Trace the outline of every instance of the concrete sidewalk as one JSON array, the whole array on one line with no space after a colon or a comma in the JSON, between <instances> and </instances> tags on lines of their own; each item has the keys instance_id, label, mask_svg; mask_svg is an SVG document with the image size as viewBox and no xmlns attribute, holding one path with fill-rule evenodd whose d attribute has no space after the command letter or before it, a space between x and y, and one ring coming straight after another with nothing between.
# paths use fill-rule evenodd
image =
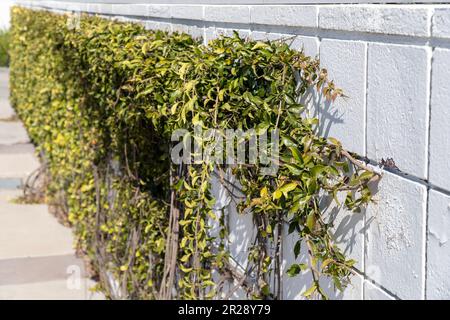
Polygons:
<instances>
[{"instance_id":1,"label":"concrete sidewalk","mask_svg":"<svg viewBox=\"0 0 450 320\"><path fill-rule=\"evenodd\" d=\"M39 167L39 161L35 156L33 147L22 124L16 120L15 115L8 102L9 91L8 86L8 70L0 67L0 299L102 299L101 294L91 292L90 289L95 283L86 278L82 261L75 257L75 253L72 247L73 239L71 230L63 226L49 213L46 205L40 204L18 204L13 201L22 194L20 187L28 175Z\"/></svg>"}]
</instances>

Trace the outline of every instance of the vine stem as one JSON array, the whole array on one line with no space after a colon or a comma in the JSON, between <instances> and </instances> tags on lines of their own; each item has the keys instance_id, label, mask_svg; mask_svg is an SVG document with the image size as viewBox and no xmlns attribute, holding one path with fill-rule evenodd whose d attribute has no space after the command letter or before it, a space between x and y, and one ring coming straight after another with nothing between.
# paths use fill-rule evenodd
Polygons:
<instances>
[{"instance_id":1,"label":"vine stem","mask_svg":"<svg viewBox=\"0 0 450 320\"><path fill-rule=\"evenodd\" d=\"M308 252L310 263L311 274L314 282L316 286L316 288L319 288L320 284L319 285L320 272L315 268L317 267L313 265L314 259L313 251L311 246L310 241L312 241L309 235L306 235L305 238L308 249Z\"/></svg>"},{"instance_id":2,"label":"vine stem","mask_svg":"<svg viewBox=\"0 0 450 320\"><path fill-rule=\"evenodd\" d=\"M363 162L358 160L352 156L349 152L343 149L340 152L342 156L343 156L346 158L353 164L361 169L368 171L374 174L378 177L377 180L380 178L381 178L381 173L377 172L363 163Z\"/></svg>"},{"instance_id":3,"label":"vine stem","mask_svg":"<svg viewBox=\"0 0 450 320\"><path fill-rule=\"evenodd\" d=\"M279 105L277 118L276 121L275 128L278 129L279 122L281 114L282 107L283 103L283 99L280 99ZM286 66L283 67L282 81L282 85L284 85L286 72Z\"/></svg>"},{"instance_id":4,"label":"vine stem","mask_svg":"<svg viewBox=\"0 0 450 320\"><path fill-rule=\"evenodd\" d=\"M173 285L175 273L176 265L176 261L178 248L179 228L179 210L176 206L175 190L171 189L171 194L170 213L169 220L169 232L167 237L166 250L166 255L164 261L164 271L160 289L160 299L169 299L171 294L171 289ZM170 182L173 186L173 171L170 167Z\"/></svg>"},{"instance_id":5,"label":"vine stem","mask_svg":"<svg viewBox=\"0 0 450 320\"><path fill-rule=\"evenodd\" d=\"M224 300L229 300L236 291L241 287L249 294L251 293L250 286L251 288L251 284L248 279L248 275L251 271L252 273L252 268L246 270L242 273L237 270L237 267L232 266L230 262L226 261L225 260L224 265L225 270L229 272L231 279L236 280L237 284L231 288L227 294L223 299Z\"/></svg>"},{"instance_id":6,"label":"vine stem","mask_svg":"<svg viewBox=\"0 0 450 320\"><path fill-rule=\"evenodd\" d=\"M282 269L281 264L282 266L283 250L283 215L281 211L277 211L277 236L275 260L276 268L275 266L276 271L277 291L277 299L282 299L283 294L282 275Z\"/></svg>"}]
</instances>

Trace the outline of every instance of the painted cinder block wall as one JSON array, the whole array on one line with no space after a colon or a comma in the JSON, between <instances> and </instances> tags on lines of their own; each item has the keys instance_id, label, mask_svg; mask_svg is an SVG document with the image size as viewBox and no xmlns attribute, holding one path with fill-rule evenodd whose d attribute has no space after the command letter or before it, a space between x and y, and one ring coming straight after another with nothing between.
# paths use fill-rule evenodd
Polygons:
<instances>
[{"instance_id":1,"label":"painted cinder block wall","mask_svg":"<svg viewBox=\"0 0 450 320\"><path fill-rule=\"evenodd\" d=\"M368 158L374 166L384 158L393 158L399 170L383 170L383 177L376 190L375 201L361 214L352 214L337 208L332 208L338 215L335 237L345 251L357 260L358 273L353 279L352 285L342 294L330 294L335 299L450 299L450 154L450 4L334 4L302 5L295 1L286 5L259 5L257 1L233 0L231 5L216 5L217 1L207 0L198 5L190 4L158 4L153 1L141 1L125 0L126 4L100 3L49 1L21 1L16 1L19 5L61 12L80 11L144 23L147 28L186 32L204 39L205 43L212 38L238 30L241 36L256 39L272 39L289 38L294 48L304 49L307 54L320 57L322 64L339 87L343 88L348 98L339 100L325 108L315 108L317 97L312 97L312 107L321 121L320 134L339 138L346 148ZM229 222L232 230L230 250L240 264L245 265L247 245L252 236L252 218L230 213ZM308 276L291 278L283 274L283 292L286 299L301 298L301 291L305 289ZM288 266L294 259L291 253L294 240L286 235L284 243L284 267Z\"/></svg>"}]
</instances>

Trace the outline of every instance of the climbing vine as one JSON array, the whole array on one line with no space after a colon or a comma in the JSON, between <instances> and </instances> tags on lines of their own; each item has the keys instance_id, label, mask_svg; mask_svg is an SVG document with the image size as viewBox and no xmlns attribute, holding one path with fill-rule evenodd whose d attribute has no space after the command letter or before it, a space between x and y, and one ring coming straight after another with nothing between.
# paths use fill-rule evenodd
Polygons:
<instances>
[{"instance_id":1,"label":"climbing vine","mask_svg":"<svg viewBox=\"0 0 450 320\"><path fill-rule=\"evenodd\" d=\"M217 38L206 45L186 34L147 31L139 24L123 23L85 15L74 25L70 16L15 7L12 15L11 74L11 100L35 143L48 172L47 202L68 216L77 237L77 248L89 258L102 290L111 298L167 299L176 298L191 299L228 298L240 287L254 299L282 299L282 273L297 276L308 270L312 278L311 286L303 293L307 298L327 297L319 281L322 276L330 277L338 290L344 288L353 272L354 261L346 257L332 239L333 221L326 213L320 200L329 195L339 204L339 193L346 192L344 204L349 210L357 211L371 200L368 184L378 179L377 175L344 149L338 140L317 135L318 119L307 116L308 110L302 99L315 89L327 100L339 99L343 94L327 77L318 60L292 49L284 41L258 42L241 39L238 35ZM277 170L272 174L261 174L262 165L256 162L228 164L197 161L178 164L171 162L172 133L178 129L193 133L196 128L255 130L258 134L279 131ZM243 215L252 215L256 236L249 250L248 265L243 268L236 266L229 252L229 227L225 218L233 206ZM282 267L283 239L289 234L296 238L293 252L283 252L296 258L303 252L307 252L308 260ZM213 178L219 181L232 202L217 209L217 200L211 191ZM213 138L196 141L206 150L216 143ZM225 282L232 284L226 293Z\"/></svg>"}]
</instances>

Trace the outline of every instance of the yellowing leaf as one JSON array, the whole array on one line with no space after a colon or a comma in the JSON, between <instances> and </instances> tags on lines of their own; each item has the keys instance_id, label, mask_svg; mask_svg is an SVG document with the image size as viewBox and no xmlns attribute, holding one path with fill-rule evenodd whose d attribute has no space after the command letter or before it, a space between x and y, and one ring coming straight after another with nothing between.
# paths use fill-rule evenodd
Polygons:
<instances>
[{"instance_id":1,"label":"yellowing leaf","mask_svg":"<svg viewBox=\"0 0 450 320\"><path fill-rule=\"evenodd\" d=\"M321 266L321 269L324 270L330 263L334 262L334 259L330 258L328 259L327 259L324 261L323 262Z\"/></svg>"},{"instance_id":2,"label":"yellowing leaf","mask_svg":"<svg viewBox=\"0 0 450 320\"><path fill-rule=\"evenodd\" d=\"M281 191L280 190L276 190L273 194L273 200L277 200L277 199L281 198L282 194L283 195Z\"/></svg>"},{"instance_id":3,"label":"yellowing leaf","mask_svg":"<svg viewBox=\"0 0 450 320\"><path fill-rule=\"evenodd\" d=\"M267 187L263 187L260 191L260 194L261 198L267 198L267 197L269 194Z\"/></svg>"},{"instance_id":4,"label":"yellowing leaf","mask_svg":"<svg viewBox=\"0 0 450 320\"><path fill-rule=\"evenodd\" d=\"M315 282L311 287L304 292L303 295L304 296L307 298L308 298L315 292L317 288Z\"/></svg>"},{"instance_id":5,"label":"yellowing leaf","mask_svg":"<svg viewBox=\"0 0 450 320\"><path fill-rule=\"evenodd\" d=\"M128 270L128 266L127 265L123 265L119 268L121 269L119 270L124 272Z\"/></svg>"},{"instance_id":6,"label":"yellowing leaf","mask_svg":"<svg viewBox=\"0 0 450 320\"><path fill-rule=\"evenodd\" d=\"M286 199L288 196L288 194L289 192L294 190L298 185L298 183L296 182L292 182L285 185L284 184L281 188L277 189L282 192Z\"/></svg>"},{"instance_id":7,"label":"yellowing leaf","mask_svg":"<svg viewBox=\"0 0 450 320\"><path fill-rule=\"evenodd\" d=\"M190 65L189 63L182 63L180 68L178 72L179 75L181 79L184 79L188 69Z\"/></svg>"},{"instance_id":8,"label":"yellowing leaf","mask_svg":"<svg viewBox=\"0 0 450 320\"><path fill-rule=\"evenodd\" d=\"M171 114L173 115L175 114L177 109L178 103L174 103L171 107Z\"/></svg>"},{"instance_id":9,"label":"yellowing leaf","mask_svg":"<svg viewBox=\"0 0 450 320\"><path fill-rule=\"evenodd\" d=\"M198 113L197 113L192 120L192 122L194 126L198 124L200 122L199 115Z\"/></svg>"},{"instance_id":10,"label":"yellowing leaf","mask_svg":"<svg viewBox=\"0 0 450 320\"><path fill-rule=\"evenodd\" d=\"M252 50L260 49L261 48L265 48L269 46L267 43L261 42L260 41L256 43L252 48Z\"/></svg>"}]
</instances>

